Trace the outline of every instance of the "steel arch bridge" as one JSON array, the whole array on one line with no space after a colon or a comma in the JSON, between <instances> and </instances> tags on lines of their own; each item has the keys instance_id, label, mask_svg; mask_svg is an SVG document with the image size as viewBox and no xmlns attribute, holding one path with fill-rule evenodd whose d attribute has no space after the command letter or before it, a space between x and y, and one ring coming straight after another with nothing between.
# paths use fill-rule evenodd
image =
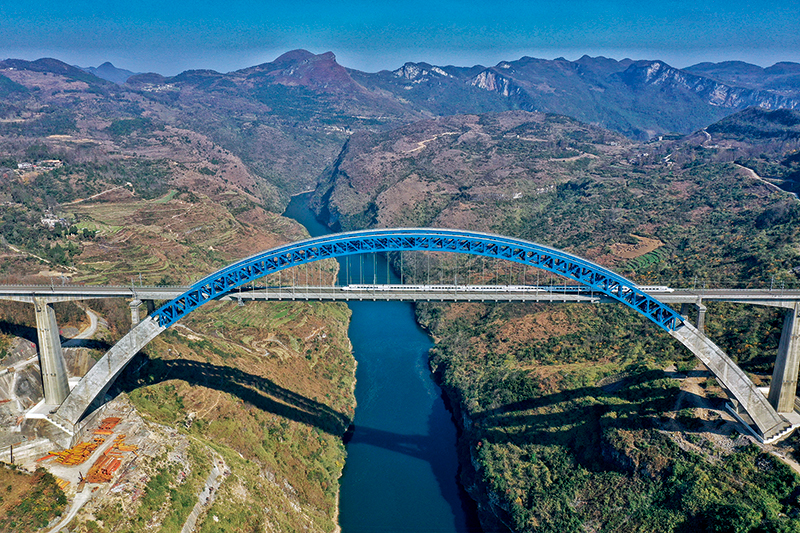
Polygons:
<instances>
[{"instance_id":1,"label":"steel arch bridge","mask_svg":"<svg viewBox=\"0 0 800 533\"><path fill-rule=\"evenodd\" d=\"M324 259L377 252L423 251L461 253L505 260L538 268L577 282L595 292L601 293L639 313L687 346L712 372L732 394L755 422L755 430L764 436L784 428L786 424L744 373L715 345L684 320L677 312L641 290L630 280L590 261L556 249L519 239L483 233L458 230L425 228L400 228L357 231L312 238L281 246L245 258L198 281L185 292L158 309L124 336L80 381L52 417L54 422L74 426L97 397L101 397L136 353L160 333L203 304L222 297L255 280L286 269Z\"/></svg>"},{"instance_id":2,"label":"steel arch bridge","mask_svg":"<svg viewBox=\"0 0 800 533\"><path fill-rule=\"evenodd\" d=\"M667 331L674 330L682 321L680 315L651 296L638 289L636 284L613 272L589 261L559 250L523 240L482 233L441 229L412 228L360 231L330 235L301 241L259 253L231 265L197 282L185 293L157 310L154 315L161 326L168 327L187 314L208 301L222 296L250 282L281 270L323 259L377 252L428 251L462 253L506 260L538 268L575 281L596 292L605 294L640 313Z\"/></svg>"}]
</instances>

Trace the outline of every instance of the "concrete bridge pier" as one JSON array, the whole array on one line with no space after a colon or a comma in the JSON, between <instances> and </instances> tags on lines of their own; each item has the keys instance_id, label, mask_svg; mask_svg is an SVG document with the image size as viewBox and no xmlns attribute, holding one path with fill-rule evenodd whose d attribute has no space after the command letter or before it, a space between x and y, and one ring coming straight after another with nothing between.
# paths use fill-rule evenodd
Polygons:
<instances>
[{"instance_id":1,"label":"concrete bridge pier","mask_svg":"<svg viewBox=\"0 0 800 533\"><path fill-rule=\"evenodd\" d=\"M70 393L66 366L63 356L59 332L54 310L45 298L33 297L35 312L39 350L39 358L45 398L45 403L49 405L60 405Z\"/></svg>"},{"instance_id":2,"label":"concrete bridge pier","mask_svg":"<svg viewBox=\"0 0 800 533\"><path fill-rule=\"evenodd\" d=\"M800 366L800 322L798 315L800 311L800 302L795 302L785 317L777 357L775 364L768 397L770 404L780 413L790 413L794 411L797 387L798 373Z\"/></svg>"},{"instance_id":3,"label":"concrete bridge pier","mask_svg":"<svg viewBox=\"0 0 800 533\"><path fill-rule=\"evenodd\" d=\"M142 321L141 306L144 302L146 308L147 316L151 315L155 310L155 300L145 300L135 299L130 302L129 306L131 310L131 324L132 328Z\"/></svg>"},{"instance_id":4,"label":"concrete bridge pier","mask_svg":"<svg viewBox=\"0 0 800 533\"><path fill-rule=\"evenodd\" d=\"M128 303L131 311L131 327L135 327L141 320L140 311L140 307L143 301L136 299Z\"/></svg>"},{"instance_id":5,"label":"concrete bridge pier","mask_svg":"<svg viewBox=\"0 0 800 533\"><path fill-rule=\"evenodd\" d=\"M688 321L691 307L693 304L697 311L696 329L702 334L704 334L705 317L707 309L707 307L701 303L703 302L699 300L694 304L685 302L681 304L680 313L684 321Z\"/></svg>"},{"instance_id":6,"label":"concrete bridge pier","mask_svg":"<svg viewBox=\"0 0 800 533\"><path fill-rule=\"evenodd\" d=\"M697 323L697 330L702 334L704 334L705 317L707 308L699 300L696 305L697 310L698 314Z\"/></svg>"}]
</instances>

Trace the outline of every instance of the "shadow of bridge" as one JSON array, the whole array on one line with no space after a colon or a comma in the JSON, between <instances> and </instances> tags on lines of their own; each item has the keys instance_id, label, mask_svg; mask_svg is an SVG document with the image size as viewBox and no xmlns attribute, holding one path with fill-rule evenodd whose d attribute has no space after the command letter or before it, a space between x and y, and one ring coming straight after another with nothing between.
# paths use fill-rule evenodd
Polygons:
<instances>
[{"instance_id":1,"label":"shadow of bridge","mask_svg":"<svg viewBox=\"0 0 800 533\"><path fill-rule=\"evenodd\" d=\"M150 358L139 353L117 380L112 390L128 392L140 387L174 379L228 393L264 411L278 415L294 421L310 425L332 435L343 436L350 424L350 418L326 405L280 386L267 378L249 373L236 368L186 359L163 360Z\"/></svg>"}]
</instances>

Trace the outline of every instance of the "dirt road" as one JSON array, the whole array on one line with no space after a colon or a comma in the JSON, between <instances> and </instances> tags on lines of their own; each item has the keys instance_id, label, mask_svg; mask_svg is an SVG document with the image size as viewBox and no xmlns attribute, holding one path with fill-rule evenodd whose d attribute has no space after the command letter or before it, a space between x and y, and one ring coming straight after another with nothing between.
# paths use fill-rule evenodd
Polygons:
<instances>
[{"instance_id":1,"label":"dirt road","mask_svg":"<svg viewBox=\"0 0 800 533\"><path fill-rule=\"evenodd\" d=\"M214 465L205 483L205 485L198 497L198 501L183 526L181 533L192 533L195 529L198 518L204 509L212 505L218 490L228 471L227 466L221 456L215 456Z\"/></svg>"},{"instance_id":2,"label":"dirt road","mask_svg":"<svg viewBox=\"0 0 800 533\"><path fill-rule=\"evenodd\" d=\"M82 331L74 337L66 341L62 345L63 348L67 348L76 346L80 340L89 339L95 335L98 325L98 315L94 313L91 309L81 306L81 307L90 319L90 324L88 328Z\"/></svg>"}]
</instances>

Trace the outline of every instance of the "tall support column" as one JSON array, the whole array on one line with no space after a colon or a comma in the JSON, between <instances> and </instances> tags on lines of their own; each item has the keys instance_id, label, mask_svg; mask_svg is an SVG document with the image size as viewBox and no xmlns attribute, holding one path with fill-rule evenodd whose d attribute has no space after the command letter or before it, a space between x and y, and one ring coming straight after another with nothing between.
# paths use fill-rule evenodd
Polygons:
<instances>
[{"instance_id":1,"label":"tall support column","mask_svg":"<svg viewBox=\"0 0 800 533\"><path fill-rule=\"evenodd\" d=\"M128 303L131 311L131 328L135 327L141 320L140 311L140 307L143 301L136 299Z\"/></svg>"},{"instance_id":2,"label":"tall support column","mask_svg":"<svg viewBox=\"0 0 800 533\"><path fill-rule=\"evenodd\" d=\"M39 349L39 358L45 399L45 403L49 405L60 405L66 398L70 392L65 362L63 356L58 326L53 308L44 298L34 296L34 303Z\"/></svg>"},{"instance_id":3,"label":"tall support column","mask_svg":"<svg viewBox=\"0 0 800 533\"><path fill-rule=\"evenodd\" d=\"M779 346L768 397L771 404L779 413L789 413L794 411L794 401L797 389L798 371L800 367L800 321L798 317L800 310L800 302L796 302L785 317Z\"/></svg>"},{"instance_id":4,"label":"tall support column","mask_svg":"<svg viewBox=\"0 0 800 533\"><path fill-rule=\"evenodd\" d=\"M697 322L697 330L702 334L704 334L705 316L707 308L702 303L698 302L696 305L698 313Z\"/></svg>"}]
</instances>

